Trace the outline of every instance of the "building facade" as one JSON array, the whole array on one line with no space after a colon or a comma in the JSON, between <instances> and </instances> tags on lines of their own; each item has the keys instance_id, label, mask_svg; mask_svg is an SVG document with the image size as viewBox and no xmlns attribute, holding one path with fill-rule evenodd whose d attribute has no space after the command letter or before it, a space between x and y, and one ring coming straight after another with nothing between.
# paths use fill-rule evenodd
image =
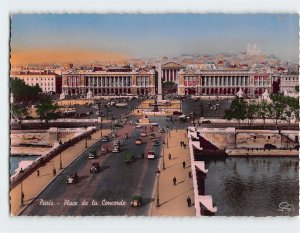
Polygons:
<instances>
[{"instance_id":1,"label":"building facade","mask_svg":"<svg viewBox=\"0 0 300 233\"><path fill-rule=\"evenodd\" d=\"M44 93L61 93L62 81L62 79L60 75L47 71L36 72L22 71L20 72L11 74L11 78L16 78L20 79L24 81L26 85L32 86L36 86L37 85L41 88Z\"/></svg>"},{"instance_id":2,"label":"building facade","mask_svg":"<svg viewBox=\"0 0 300 233\"><path fill-rule=\"evenodd\" d=\"M162 82L167 82L171 81L176 83L177 85L178 83L178 74L181 69L185 68L184 66L178 63L174 62L168 62L161 65L162 78Z\"/></svg>"},{"instance_id":3,"label":"building facade","mask_svg":"<svg viewBox=\"0 0 300 233\"><path fill-rule=\"evenodd\" d=\"M181 95L236 95L240 88L245 96L254 97L258 97L267 89L270 94L272 91L271 72L257 72L249 70L203 70L205 71L197 70L181 70L179 73L179 77L178 94Z\"/></svg>"},{"instance_id":4,"label":"building facade","mask_svg":"<svg viewBox=\"0 0 300 233\"><path fill-rule=\"evenodd\" d=\"M283 93L295 93L296 91L296 86L299 86L299 75L297 74L284 74L280 76L280 92Z\"/></svg>"},{"instance_id":5,"label":"building facade","mask_svg":"<svg viewBox=\"0 0 300 233\"><path fill-rule=\"evenodd\" d=\"M90 90L94 96L108 95L121 95L126 94L151 95L155 95L155 74L154 70L133 70L129 69L125 70L119 69L108 69L110 70L94 71L81 71L73 72L66 74L62 74L62 91L67 95L86 95Z\"/></svg>"}]
</instances>

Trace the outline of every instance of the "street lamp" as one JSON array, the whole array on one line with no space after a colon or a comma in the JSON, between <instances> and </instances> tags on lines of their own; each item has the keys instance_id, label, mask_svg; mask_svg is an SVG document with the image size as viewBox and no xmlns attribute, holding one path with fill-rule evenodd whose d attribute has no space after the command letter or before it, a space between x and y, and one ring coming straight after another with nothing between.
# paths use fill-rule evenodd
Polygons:
<instances>
[{"instance_id":1,"label":"street lamp","mask_svg":"<svg viewBox=\"0 0 300 233\"><path fill-rule=\"evenodd\" d=\"M165 142L164 140L162 144L163 148L162 150L163 154L162 152L163 164L163 170L165 170L165 164L164 151Z\"/></svg>"},{"instance_id":2,"label":"street lamp","mask_svg":"<svg viewBox=\"0 0 300 233\"><path fill-rule=\"evenodd\" d=\"M21 206L25 205L24 204L24 195L25 197L23 190L23 181L21 177ZM23 169L21 167L20 173L24 173Z\"/></svg>"},{"instance_id":3,"label":"street lamp","mask_svg":"<svg viewBox=\"0 0 300 233\"><path fill-rule=\"evenodd\" d=\"M157 202L156 207L160 207L159 198L159 181L160 171L157 167L157 170L155 171L157 178Z\"/></svg>"},{"instance_id":4,"label":"street lamp","mask_svg":"<svg viewBox=\"0 0 300 233\"><path fill-rule=\"evenodd\" d=\"M167 133L166 137L167 141L167 148L169 148L168 140L169 126L167 126L166 129L167 129Z\"/></svg>"},{"instance_id":5,"label":"street lamp","mask_svg":"<svg viewBox=\"0 0 300 233\"><path fill-rule=\"evenodd\" d=\"M60 157L59 155L60 161L59 160L60 164L59 162L60 170L62 169L62 161L61 152L61 148L60 151ZM62 141L60 139L59 143L60 147L62 145Z\"/></svg>"}]
</instances>

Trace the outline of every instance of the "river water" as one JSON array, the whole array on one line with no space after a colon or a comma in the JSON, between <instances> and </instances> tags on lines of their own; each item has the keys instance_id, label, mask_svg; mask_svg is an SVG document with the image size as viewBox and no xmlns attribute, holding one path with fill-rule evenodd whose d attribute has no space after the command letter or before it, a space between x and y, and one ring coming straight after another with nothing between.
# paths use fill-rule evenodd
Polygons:
<instances>
[{"instance_id":1,"label":"river water","mask_svg":"<svg viewBox=\"0 0 300 233\"><path fill-rule=\"evenodd\" d=\"M15 174L16 173L15 170L19 167L19 163L22 161L33 161L39 157L40 156L30 156L18 157L10 156L10 174L11 176Z\"/></svg>"},{"instance_id":2,"label":"river water","mask_svg":"<svg viewBox=\"0 0 300 233\"><path fill-rule=\"evenodd\" d=\"M223 216L278 216L298 215L299 211L299 171L298 163L299 159L296 157L281 158L273 157L260 157L258 158L228 158L224 161L214 161L206 162L206 167L208 171L205 181L205 195L212 195L214 203L218 209L216 215ZM281 202L288 202L289 208L280 208Z\"/></svg>"}]
</instances>

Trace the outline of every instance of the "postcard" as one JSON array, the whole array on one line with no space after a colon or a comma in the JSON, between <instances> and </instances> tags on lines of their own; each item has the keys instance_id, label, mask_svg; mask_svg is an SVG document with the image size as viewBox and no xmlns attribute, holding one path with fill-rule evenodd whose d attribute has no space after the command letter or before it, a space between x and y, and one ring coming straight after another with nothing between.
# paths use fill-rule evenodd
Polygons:
<instances>
[{"instance_id":1,"label":"postcard","mask_svg":"<svg viewBox=\"0 0 300 233\"><path fill-rule=\"evenodd\" d=\"M183 216L195 217L218 216L299 216L299 14L187 14L30 14L11 14L10 59L10 147L9 161L10 173L10 212L12 216Z\"/></svg>"}]
</instances>

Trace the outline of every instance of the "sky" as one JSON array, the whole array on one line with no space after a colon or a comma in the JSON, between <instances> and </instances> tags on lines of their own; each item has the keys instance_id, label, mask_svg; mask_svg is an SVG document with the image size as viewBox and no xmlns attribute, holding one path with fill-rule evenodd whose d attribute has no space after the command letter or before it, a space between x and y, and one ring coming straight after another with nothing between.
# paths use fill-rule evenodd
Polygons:
<instances>
[{"instance_id":1,"label":"sky","mask_svg":"<svg viewBox=\"0 0 300 233\"><path fill-rule=\"evenodd\" d=\"M298 60L299 43L298 38L299 34L298 15L294 14L14 14L11 19L11 60L12 64L35 62L57 62L94 59L103 60L120 60L128 58L139 58L169 56L178 56L182 54L213 54L225 52L237 53L246 51L248 43L255 44L265 55L274 55L284 60L294 62Z\"/></svg>"}]
</instances>

